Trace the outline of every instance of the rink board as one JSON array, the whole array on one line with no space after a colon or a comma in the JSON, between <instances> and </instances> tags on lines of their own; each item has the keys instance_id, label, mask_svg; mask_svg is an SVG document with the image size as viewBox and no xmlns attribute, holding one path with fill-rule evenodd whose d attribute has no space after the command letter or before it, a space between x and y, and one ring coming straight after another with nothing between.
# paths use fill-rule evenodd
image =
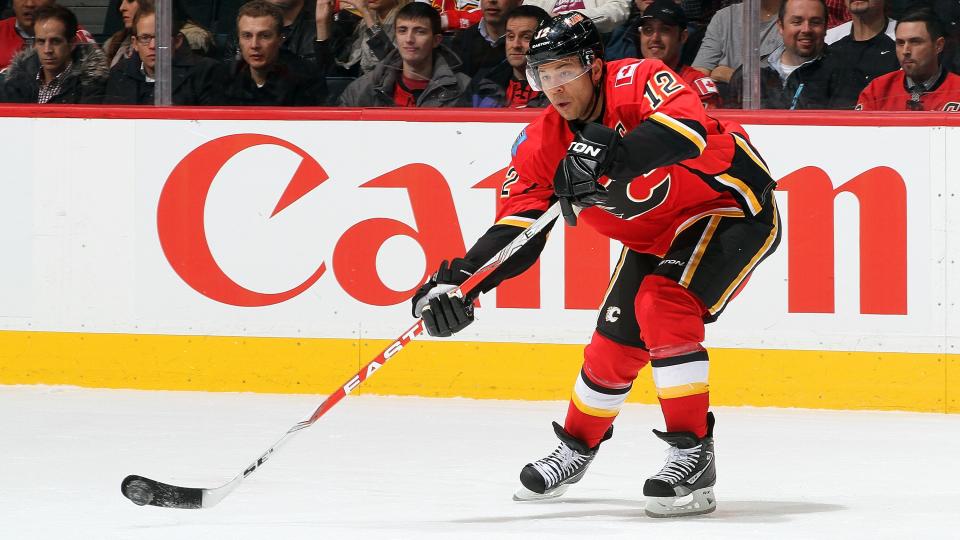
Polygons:
<instances>
[{"instance_id":1,"label":"rink board","mask_svg":"<svg viewBox=\"0 0 960 540\"><path fill-rule=\"evenodd\" d=\"M412 323L406 299L441 258L459 254L490 225L514 139L531 116L527 113L251 110L3 108L0 120L5 132L19 134L0 149L8 171L1 198L5 263L0 271L0 384L72 384L92 387L329 393ZM708 326L712 399L717 404L960 412L958 237L960 155L960 122L945 115L739 115L777 178L785 236L779 250L763 264L718 323ZM453 342L418 340L357 391L361 393L525 399L567 398L619 248L585 230L557 226L539 265L482 299L478 320ZM630 396L636 402L656 401L648 373ZM69 141L55 160L48 154L51 141Z\"/></svg>"}]
</instances>

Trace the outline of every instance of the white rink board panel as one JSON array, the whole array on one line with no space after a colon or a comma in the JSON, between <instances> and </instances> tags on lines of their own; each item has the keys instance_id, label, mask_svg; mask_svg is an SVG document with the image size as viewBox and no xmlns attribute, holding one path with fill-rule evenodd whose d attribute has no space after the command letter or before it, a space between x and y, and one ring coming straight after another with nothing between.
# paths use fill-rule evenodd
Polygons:
<instances>
[{"instance_id":1,"label":"white rink board panel","mask_svg":"<svg viewBox=\"0 0 960 540\"><path fill-rule=\"evenodd\" d=\"M509 148L523 124L507 123L288 121L0 119L7 132L24 133L0 149L10 178L22 179L0 187L8 228L2 246L9 258L0 273L5 300L0 307L0 329L37 331L286 337L390 338L410 321L408 302L397 299L417 285L428 270L420 244L403 234L382 241L369 231L433 232L434 251L468 247L493 222L494 190L474 186L509 165ZM784 178L812 166L823 172L836 189L868 174L901 177L904 199L884 203L905 208L906 281L891 286L906 289L905 313L861 314L861 244L876 223L861 223L862 193L838 192L833 203L833 270L812 261L802 271L834 276L834 306L830 312L792 312L789 303L790 273L791 193L777 193L786 228L781 248L762 265L745 290L707 332L710 347L937 353L956 351L956 301L947 297L956 261L956 226L942 200L956 207L955 185L943 192L944 179L959 169L956 153L948 150L958 137L955 128L918 127L747 126L776 177ZM484 298L480 323L459 334L464 340L583 344L588 339L596 317L593 309L566 309L563 296L565 278L562 227L557 226L542 259L540 305L537 309L495 308L495 294ZM166 185L174 208L201 208L202 216L192 221L170 211L168 239L204 237L223 280L196 289L178 274L162 244L160 201ZM268 305L231 305L210 297L230 289L247 299L275 298L307 282L303 291ZM63 159L50 160L41 149L50 140L77 140ZM421 209L429 208L456 221L432 221ZM171 173L177 169L184 181L172 188ZM851 140L870 151L851 152Z\"/></svg>"}]
</instances>

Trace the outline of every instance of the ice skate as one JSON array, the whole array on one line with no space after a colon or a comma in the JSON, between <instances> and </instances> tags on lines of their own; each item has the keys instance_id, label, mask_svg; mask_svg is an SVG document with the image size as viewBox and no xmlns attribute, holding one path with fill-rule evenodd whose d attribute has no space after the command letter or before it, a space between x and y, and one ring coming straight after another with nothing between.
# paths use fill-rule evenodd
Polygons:
<instances>
[{"instance_id":1,"label":"ice skate","mask_svg":"<svg viewBox=\"0 0 960 540\"><path fill-rule=\"evenodd\" d=\"M716 478L713 432L714 418L712 413L707 413L708 429L706 436L702 439L689 432L662 432L654 430L655 434L670 445L666 463L660 472L646 480L643 490L646 501L646 515L657 518L694 515L710 513L716 509L716 501L713 490Z\"/></svg>"},{"instance_id":2,"label":"ice skate","mask_svg":"<svg viewBox=\"0 0 960 540\"><path fill-rule=\"evenodd\" d=\"M564 494L570 485L579 481L596 455L599 445L589 449L584 442L571 436L558 424L554 421L553 426L557 436L561 441L558 447L549 455L525 466L520 473L521 487L512 498L517 501L526 501L556 498ZM601 443L612 437L612 425L602 438Z\"/></svg>"}]
</instances>

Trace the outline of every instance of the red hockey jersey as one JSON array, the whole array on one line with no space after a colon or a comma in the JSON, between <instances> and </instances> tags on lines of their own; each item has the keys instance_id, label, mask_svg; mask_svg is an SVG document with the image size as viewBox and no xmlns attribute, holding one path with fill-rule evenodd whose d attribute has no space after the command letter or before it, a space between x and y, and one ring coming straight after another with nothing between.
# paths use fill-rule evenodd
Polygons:
<instances>
[{"instance_id":1,"label":"red hockey jersey","mask_svg":"<svg viewBox=\"0 0 960 540\"><path fill-rule=\"evenodd\" d=\"M666 150L677 145L691 145L692 154L699 156L674 165L662 166L631 180L610 181L606 176L601 181L609 190L609 208L589 207L580 212L580 220L604 235L622 242L632 250L661 256L666 253L675 236L690 224L707 215L744 216L747 209L752 215L760 212L760 201L737 178L727 178L745 191L742 199L708 185L704 178L722 178L732 162L735 148L748 148L746 135L740 126L720 122L706 115L698 95L684 80L658 60L625 59L608 63L604 87L603 125L618 130L622 135L632 131L643 122L654 122L666 131L657 141ZM545 211L554 195L553 180L555 172L574 136L568 123L551 106L521 132L513 148L513 159L500 195L497 214L498 224L523 226L534 212ZM751 156L762 162L751 150Z\"/></svg>"},{"instance_id":2,"label":"red hockey jersey","mask_svg":"<svg viewBox=\"0 0 960 540\"><path fill-rule=\"evenodd\" d=\"M856 106L857 110L873 110L896 111L918 110L931 111L960 111L960 76L946 71L940 82L931 90L921 94L919 102L914 101L911 92L907 91L905 74L901 69L876 78L861 92Z\"/></svg>"}]
</instances>

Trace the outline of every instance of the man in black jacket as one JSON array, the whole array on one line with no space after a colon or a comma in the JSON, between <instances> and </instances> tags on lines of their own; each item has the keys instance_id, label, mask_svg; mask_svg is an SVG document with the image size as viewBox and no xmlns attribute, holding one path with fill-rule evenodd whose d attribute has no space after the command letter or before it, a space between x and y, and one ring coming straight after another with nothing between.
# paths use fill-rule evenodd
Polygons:
<instances>
[{"instance_id":1,"label":"man in black jacket","mask_svg":"<svg viewBox=\"0 0 960 540\"><path fill-rule=\"evenodd\" d=\"M76 16L68 9L58 5L42 7L35 12L35 39L34 46L19 53L12 61L2 88L2 101L22 103L99 103L102 99L108 72L106 58L100 49L94 45L77 44L76 35L78 25Z\"/></svg>"},{"instance_id":2,"label":"man in black jacket","mask_svg":"<svg viewBox=\"0 0 960 540\"><path fill-rule=\"evenodd\" d=\"M850 33L827 47L828 55L826 62L832 75L832 92L830 98L830 108L845 109L853 109L860 94L872 80L880 76L901 69L897 59L895 42L885 31L888 25L884 0L874 0L858 1L846 0L852 17Z\"/></svg>"},{"instance_id":3,"label":"man in black jacket","mask_svg":"<svg viewBox=\"0 0 960 540\"><path fill-rule=\"evenodd\" d=\"M282 50L282 12L267 0L254 0L241 7L237 20L237 33L239 37L241 56L230 68L230 78L224 87L224 103L231 105L294 106L306 106L323 105L326 97L326 86L324 78L315 64L301 59L291 52Z\"/></svg>"},{"instance_id":4,"label":"man in black jacket","mask_svg":"<svg viewBox=\"0 0 960 540\"><path fill-rule=\"evenodd\" d=\"M282 15L281 34L283 39L281 50L290 53L303 60L313 61L315 57L314 44L316 38L315 7L314 0L266 0L271 4L278 8ZM235 33L230 39L227 49L227 61L239 60L241 56L241 48L238 34Z\"/></svg>"},{"instance_id":5,"label":"man in black jacket","mask_svg":"<svg viewBox=\"0 0 960 540\"><path fill-rule=\"evenodd\" d=\"M282 13L270 2L263 0L254 0L243 5L237 17L237 34L240 39L241 58L230 67L230 79L224 90L224 103L231 105L298 106L322 105L327 95L326 81L315 64L301 59L291 52L283 50Z\"/></svg>"},{"instance_id":6,"label":"man in black jacket","mask_svg":"<svg viewBox=\"0 0 960 540\"><path fill-rule=\"evenodd\" d=\"M506 31L506 18L509 13L520 4L522 0L481 0L480 3L483 14L482 20L477 24L458 32L452 40L451 49L460 59L462 63L461 71L471 77L475 76L479 70L492 68L505 60L504 36Z\"/></svg>"},{"instance_id":7,"label":"man in black jacket","mask_svg":"<svg viewBox=\"0 0 960 540\"><path fill-rule=\"evenodd\" d=\"M828 13L824 0L787 0L781 4L777 24L784 43L761 62L761 104L764 109L826 109L831 91L829 71L825 65L824 59L826 24ZM742 86L741 68L738 68L731 79L730 89L732 106L739 107L742 99L740 91Z\"/></svg>"},{"instance_id":8,"label":"man in black jacket","mask_svg":"<svg viewBox=\"0 0 960 540\"><path fill-rule=\"evenodd\" d=\"M153 105L156 73L156 13L152 7L141 5L133 24L135 54L114 66L110 73L104 103L134 105ZM221 101L219 84L220 68L216 61L193 54L180 31L183 22L175 22L173 45L175 51L172 66L172 100L174 105L214 105Z\"/></svg>"}]
</instances>

